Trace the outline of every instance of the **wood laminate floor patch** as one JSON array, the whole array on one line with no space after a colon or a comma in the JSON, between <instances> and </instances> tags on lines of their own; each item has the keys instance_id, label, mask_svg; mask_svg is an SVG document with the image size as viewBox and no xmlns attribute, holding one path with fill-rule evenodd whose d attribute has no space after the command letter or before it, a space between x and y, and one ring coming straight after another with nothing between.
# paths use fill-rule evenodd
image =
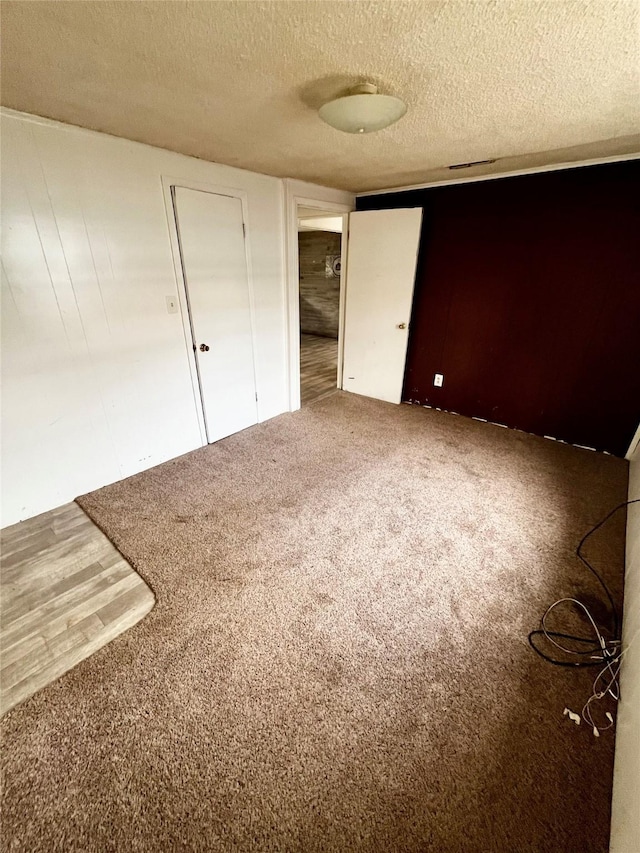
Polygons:
<instances>
[{"instance_id":1,"label":"wood laminate floor patch","mask_svg":"<svg viewBox=\"0 0 640 853\"><path fill-rule=\"evenodd\" d=\"M76 503L71 503L0 531L2 554L0 582L0 714L5 713L63 674L143 618L154 607L154 595L146 584L100 530Z\"/></svg>"}]
</instances>

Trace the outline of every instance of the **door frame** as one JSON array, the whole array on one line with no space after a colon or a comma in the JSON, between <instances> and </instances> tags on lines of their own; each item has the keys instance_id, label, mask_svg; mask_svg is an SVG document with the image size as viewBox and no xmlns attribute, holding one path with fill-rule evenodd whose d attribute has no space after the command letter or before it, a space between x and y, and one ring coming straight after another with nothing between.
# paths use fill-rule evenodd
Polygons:
<instances>
[{"instance_id":1,"label":"door frame","mask_svg":"<svg viewBox=\"0 0 640 853\"><path fill-rule=\"evenodd\" d=\"M206 427L203 399L194 347L196 343L193 336L187 285L184 276L172 189L176 187L239 199L241 203L249 300L251 334L253 349L254 374L257 378L256 365L258 361L253 278L250 245L250 235L247 193L242 190L226 186L211 184L163 174L161 180L177 292L193 395L202 447L209 443ZM257 423L261 422L258 398L257 403Z\"/></svg>"},{"instance_id":2,"label":"door frame","mask_svg":"<svg viewBox=\"0 0 640 853\"><path fill-rule=\"evenodd\" d=\"M342 388L342 367L344 343L344 320L346 300L346 264L348 249L348 214L355 209L355 200L353 194L342 191L318 187L293 180L285 180L286 292L287 329L288 353L289 407L292 412L300 408L300 322L299 299L298 218L298 207L311 208L318 211L319 215L342 215L343 227L341 241L341 262L338 349L337 387Z\"/></svg>"}]
</instances>

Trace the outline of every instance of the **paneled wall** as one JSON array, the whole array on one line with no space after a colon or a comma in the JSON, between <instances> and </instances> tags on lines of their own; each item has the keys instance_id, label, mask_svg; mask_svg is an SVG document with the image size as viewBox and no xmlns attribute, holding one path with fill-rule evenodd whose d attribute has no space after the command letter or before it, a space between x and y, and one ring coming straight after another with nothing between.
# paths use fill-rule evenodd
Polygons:
<instances>
[{"instance_id":1,"label":"paneled wall","mask_svg":"<svg viewBox=\"0 0 640 853\"><path fill-rule=\"evenodd\" d=\"M404 399L406 399L624 456L640 418L640 371L638 367L640 332L640 212L640 160L620 163L358 198L358 209L419 206L425 209L405 377ZM444 377L442 388L433 385L436 372Z\"/></svg>"},{"instance_id":2,"label":"paneled wall","mask_svg":"<svg viewBox=\"0 0 640 853\"><path fill-rule=\"evenodd\" d=\"M7 525L69 501L78 495L199 447L202 442L181 314L167 311L167 298L178 294L161 178L195 182L209 189L234 188L247 193L248 235L254 288L256 364L259 416L262 421L288 409L282 181L6 110L2 112L2 209L3 243L2 304L2 525Z\"/></svg>"},{"instance_id":3,"label":"paneled wall","mask_svg":"<svg viewBox=\"0 0 640 853\"><path fill-rule=\"evenodd\" d=\"M341 234L322 231L301 231L298 235L300 287L300 320L301 332L338 339L340 288L340 276L332 273L327 263L327 258L333 258L340 255Z\"/></svg>"}]
</instances>

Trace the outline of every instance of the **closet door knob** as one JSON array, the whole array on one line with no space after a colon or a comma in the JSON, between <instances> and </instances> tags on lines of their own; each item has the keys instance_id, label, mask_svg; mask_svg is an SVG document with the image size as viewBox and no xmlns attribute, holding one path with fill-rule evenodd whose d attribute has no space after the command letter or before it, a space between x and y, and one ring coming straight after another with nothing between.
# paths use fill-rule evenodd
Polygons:
<instances>
[{"instance_id":1,"label":"closet door knob","mask_svg":"<svg viewBox=\"0 0 640 853\"><path fill-rule=\"evenodd\" d=\"M210 347L207 345L203 343L202 343L199 348L201 352L205 352L209 351Z\"/></svg>"},{"instance_id":2,"label":"closet door knob","mask_svg":"<svg viewBox=\"0 0 640 853\"><path fill-rule=\"evenodd\" d=\"M406 323L399 323L397 326L398 329L406 329L407 326Z\"/></svg>"}]
</instances>

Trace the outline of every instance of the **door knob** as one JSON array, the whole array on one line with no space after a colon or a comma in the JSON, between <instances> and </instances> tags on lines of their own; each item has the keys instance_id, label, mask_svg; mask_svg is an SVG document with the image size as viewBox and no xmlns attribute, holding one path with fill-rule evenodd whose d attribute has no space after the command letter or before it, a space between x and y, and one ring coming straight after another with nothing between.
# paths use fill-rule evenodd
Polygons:
<instances>
[{"instance_id":1,"label":"door knob","mask_svg":"<svg viewBox=\"0 0 640 853\"><path fill-rule=\"evenodd\" d=\"M205 352L209 351L210 347L207 345L203 343L202 343L199 348L201 352Z\"/></svg>"},{"instance_id":2,"label":"door knob","mask_svg":"<svg viewBox=\"0 0 640 853\"><path fill-rule=\"evenodd\" d=\"M404 323L399 323L397 326L398 329L406 329L406 323L402 322Z\"/></svg>"}]
</instances>

